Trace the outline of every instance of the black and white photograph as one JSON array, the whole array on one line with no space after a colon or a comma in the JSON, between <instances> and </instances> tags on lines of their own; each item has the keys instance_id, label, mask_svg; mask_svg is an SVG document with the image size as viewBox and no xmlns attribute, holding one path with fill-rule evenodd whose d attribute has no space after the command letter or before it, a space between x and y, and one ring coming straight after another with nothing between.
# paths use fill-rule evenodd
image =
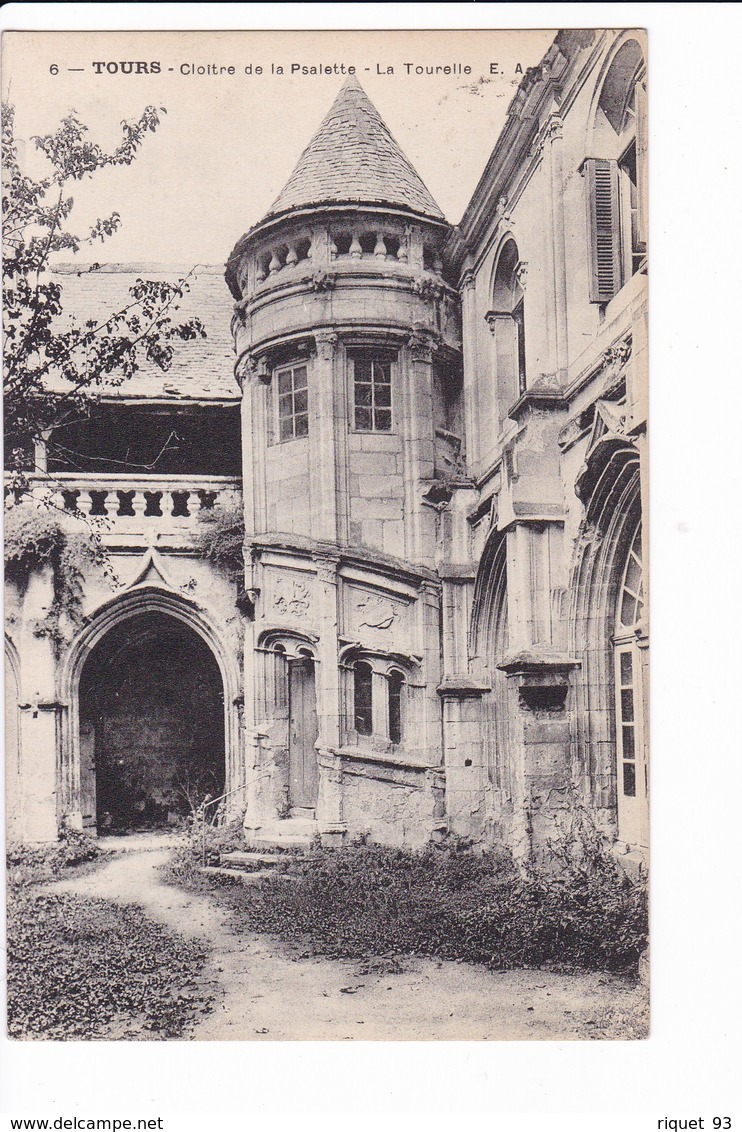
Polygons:
<instances>
[{"instance_id":1,"label":"black and white photograph","mask_svg":"<svg viewBox=\"0 0 742 1132\"><path fill-rule=\"evenodd\" d=\"M5 32L3 36L3 273L5 490L5 654L8 1036L22 1042L362 1042L641 1041L649 1036L647 40L641 27L522 31Z\"/></svg>"}]
</instances>

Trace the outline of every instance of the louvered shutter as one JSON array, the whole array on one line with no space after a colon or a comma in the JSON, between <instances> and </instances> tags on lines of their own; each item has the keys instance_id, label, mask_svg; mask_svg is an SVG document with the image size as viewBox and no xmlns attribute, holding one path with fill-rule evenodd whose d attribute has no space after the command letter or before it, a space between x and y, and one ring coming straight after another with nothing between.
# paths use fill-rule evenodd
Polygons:
<instances>
[{"instance_id":1,"label":"louvered shutter","mask_svg":"<svg viewBox=\"0 0 742 1132\"><path fill-rule=\"evenodd\" d=\"M637 189L638 201L637 222L638 250L645 252L647 245L647 150L648 128L646 79L640 79L636 84L635 92L636 122L637 174Z\"/></svg>"},{"instance_id":2,"label":"louvered shutter","mask_svg":"<svg viewBox=\"0 0 742 1132\"><path fill-rule=\"evenodd\" d=\"M587 159L584 164L584 173L587 187L590 260L590 301L607 303L620 289L622 280L621 259L621 238L617 162L603 159Z\"/></svg>"}]
</instances>

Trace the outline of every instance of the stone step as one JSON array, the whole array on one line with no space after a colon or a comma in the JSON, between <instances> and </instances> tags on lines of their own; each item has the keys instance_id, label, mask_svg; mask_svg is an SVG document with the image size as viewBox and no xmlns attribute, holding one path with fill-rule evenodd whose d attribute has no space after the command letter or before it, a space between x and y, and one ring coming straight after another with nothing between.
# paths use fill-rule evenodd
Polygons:
<instances>
[{"instance_id":1,"label":"stone step","mask_svg":"<svg viewBox=\"0 0 742 1132\"><path fill-rule=\"evenodd\" d=\"M227 868L234 868L252 871L275 868L280 859L280 855L248 851L237 850L220 854L220 866Z\"/></svg>"},{"instance_id":2,"label":"stone step","mask_svg":"<svg viewBox=\"0 0 742 1132\"><path fill-rule=\"evenodd\" d=\"M292 848L307 849L311 844L318 831L318 824L314 819L298 818L286 818L286 819L265 823L255 827L245 826L245 832L246 840L251 849L257 850L261 848Z\"/></svg>"},{"instance_id":3,"label":"stone step","mask_svg":"<svg viewBox=\"0 0 742 1132\"><path fill-rule=\"evenodd\" d=\"M198 869L199 874L209 877L219 877L228 879L233 882L240 882L246 884L255 884L267 878L279 879L283 881L294 882L300 878L291 876L268 869L253 871L246 871L235 868L226 868L219 866L203 866Z\"/></svg>"}]
</instances>

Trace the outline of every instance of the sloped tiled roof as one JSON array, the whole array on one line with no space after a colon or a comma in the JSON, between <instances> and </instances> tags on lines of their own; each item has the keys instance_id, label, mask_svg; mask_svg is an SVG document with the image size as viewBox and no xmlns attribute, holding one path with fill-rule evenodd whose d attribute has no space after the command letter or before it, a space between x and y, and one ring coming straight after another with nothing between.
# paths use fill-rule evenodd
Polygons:
<instances>
[{"instance_id":1,"label":"sloped tiled roof","mask_svg":"<svg viewBox=\"0 0 742 1132\"><path fill-rule=\"evenodd\" d=\"M174 355L169 370L163 371L145 360L133 377L110 389L111 395L124 399L137 398L203 400L239 400L240 392L233 374L235 358L230 328L233 304L224 282L222 266L198 266L189 277L192 269L150 264L107 264L94 271L87 266L57 265L53 272L63 288L62 303L64 313L82 327L89 318L100 322L102 315L120 310L130 302L129 288L139 279L175 282L187 275L190 289L179 302L178 310L169 312L174 323L184 322L195 316L200 317L208 337L189 341L173 340ZM95 387L96 391L105 395L108 391L104 384Z\"/></svg>"},{"instance_id":2,"label":"sloped tiled roof","mask_svg":"<svg viewBox=\"0 0 742 1132\"><path fill-rule=\"evenodd\" d=\"M343 203L387 204L440 220L444 219L443 214L354 75L350 76L340 91L332 107L301 156L291 176L264 219L268 219L291 210L320 204Z\"/></svg>"}]
</instances>

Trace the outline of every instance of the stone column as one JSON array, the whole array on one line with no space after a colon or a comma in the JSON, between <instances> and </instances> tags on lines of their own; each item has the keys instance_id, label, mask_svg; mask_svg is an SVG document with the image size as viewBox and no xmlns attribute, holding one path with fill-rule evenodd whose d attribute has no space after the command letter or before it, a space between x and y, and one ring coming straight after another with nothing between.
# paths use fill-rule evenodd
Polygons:
<instances>
[{"instance_id":1,"label":"stone column","mask_svg":"<svg viewBox=\"0 0 742 1132\"><path fill-rule=\"evenodd\" d=\"M434 332L420 328L409 337L407 347L407 377L406 381L403 430L403 451L405 506L405 556L410 562L433 567L435 551L435 516L432 510L421 503L426 483L434 476L434 438L432 400L433 378L432 372L433 352L438 339Z\"/></svg>"},{"instance_id":2,"label":"stone column","mask_svg":"<svg viewBox=\"0 0 742 1132\"><path fill-rule=\"evenodd\" d=\"M310 435L312 439L310 470L311 528L312 537L333 542L338 539L338 477L342 470L338 466L336 438L337 425L336 362L338 334L326 329L315 334L316 354L313 363L309 385L310 407Z\"/></svg>"},{"instance_id":3,"label":"stone column","mask_svg":"<svg viewBox=\"0 0 742 1132\"><path fill-rule=\"evenodd\" d=\"M444 681L438 688L443 714L443 749L446 790L446 811L448 828L451 833L478 841L484 839L487 814L487 765L482 733L481 697L488 689L465 676L458 676Z\"/></svg>"},{"instance_id":4,"label":"stone column","mask_svg":"<svg viewBox=\"0 0 742 1132\"><path fill-rule=\"evenodd\" d=\"M517 329L513 316L504 312L488 311L485 317L493 339L491 375L494 392L493 402L496 418L496 431L500 432L505 421L508 411L518 398L517 377L518 368L517 355Z\"/></svg>"},{"instance_id":5,"label":"stone column","mask_svg":"<svg viewBox=\"0 0 742 1132\"><path fill-rule=\"evenodd\" d=\"M571 715L571 671L579 666L579 661L562 654L551 653L544 649L531 649L508 657L498 667L507 673L510 726L510 749L512 804L513 809L510 843L516 857L548 858L550 839L559 834L558 815L572 806L572 783L570 759Z\"/></svg>"},{"instance_id":6,"label":"stone column","mask_svg":"<svg viewBox=\"0 0 742 1132\"><path fill-rule=\"evenodd\" d=\"M319 789L317 815L320 831L340 835L344 829L342 825L342 765L336 749L340 746L341 726L340 715L341 703L340 672L338 658L338 559L323 556L315 559L317 574L317 620L320 637L317 649L316 684L318 719L318 736L316 744L318 753Z\"/></svg>"},{"instance_id":7,"label":"stone column","mask_svg":"<svg viewBox=\"0 0 742 1132\"><path fill-rule=\"evenodd\" d=\"M56 840L59 819L64 816L74 828L82 828L79 763L72 767L69 758L63 768L61 756L61 705L56 696L56 658L49 638L36 635L35 627L49 612L53 599L51 570L47 569L31 575L24 597L21 633L16 642L20 659L19 700L19 776L22 787L22 817L20 823L23 841L44 842Z\"/></svg>"},{"instance_id":8,"label":"stone column","mask_svg":"<svg viewBox=\"0 0 742 1132\"><path fill-rule=\"evenodd\" d=\"M265 361L248 354L243 356L239 364L242 377L243 392L241 409L243 501L247 536L265 531L267 527L265 477L266 452L268 441L268 375Z\"/></svg>"},{"instance_id":9,"label":"stone column","mask_svg":"<svg viewBox=\"0 0 742 1132\"><path fill-rule=\"evenodd\" d=\"M472 270L467 270L462 277L460 287L462 302L462 342L464 385L463 391L464 409L464 447L466 455L466 464L469 469L476 464L480 456L480 430L482 426L478 418L481 405L484 401L479 384L489 376L481 372L478 355L478 341L476 311L476 276Z\"/></svg>"}]
</instances>

